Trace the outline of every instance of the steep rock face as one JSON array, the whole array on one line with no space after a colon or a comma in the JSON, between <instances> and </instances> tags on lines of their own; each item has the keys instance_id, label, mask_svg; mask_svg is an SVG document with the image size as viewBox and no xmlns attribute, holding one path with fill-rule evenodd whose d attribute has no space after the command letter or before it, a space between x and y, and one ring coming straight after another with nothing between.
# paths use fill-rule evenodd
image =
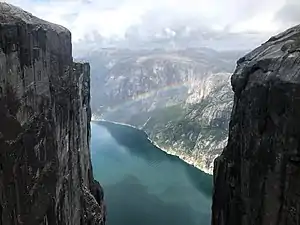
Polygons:
<instances>
[{"instance_id":1,"label":"steep rock face","mask_svg":"<svg viewBox=\"0 0 300 225\"><path fill-rule=\"evenodd\" d=\"M299 146L300 130L300 25L272 38L264 44L239 60L236 70L232 77L232 83L235 94L234 106L232 114L228 144L219 158L215 161L214 178L214 188L212 225L265 225L269 224L286 225L300 225L300 150Z\"/></svg>"},{"instance_id":2,"label":"steep rock face","mask_svg":"<svg viewBox=\"0 0 300 225\"><path fill-rule=\"evenodd\" d=\"M179 156L186 161L209 173L212 173L213 161L221 152L227 142L229 121L233 103L233 94L230 84L230 76L233 71L238 52L219 52L205 48L197 49L169 50L160 49L150 50L136 50L106 49L99 53L94 53L88 58L93 64L94 70L92 99L93 115L95 119L99 118L129 124L144 130L157 145L168 152Z\"/></svg>"},{"instance_id":3,"label":"steep rock face","mask_svg":"<svg viewBox=\"0 0 300 225\"><path fill-rule=\"evenodd\" d=\"M100 186L93 178L89 149L91 112L90 107L90 89L89 64L72 63L71 33L63 27L43 21L20 9L5 3L0 3L0 148L0 224L7 225L19 224L30 225L46 225L67 224L71 225L94 224L105 224L105 211L103 201L103 192Z\"/></svg>"}]
</instances>

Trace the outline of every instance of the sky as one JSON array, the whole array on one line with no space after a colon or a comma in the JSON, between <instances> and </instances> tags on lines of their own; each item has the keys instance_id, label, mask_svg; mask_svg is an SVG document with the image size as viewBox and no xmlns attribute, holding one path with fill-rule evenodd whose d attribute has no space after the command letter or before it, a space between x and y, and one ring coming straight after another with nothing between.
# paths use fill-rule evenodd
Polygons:
<instances>
[{"instance_id":1,"label":"sky","mask_svg":"<svg viewBox=\"0 0 300 225\"><path fill-rule=\"evenodd\" d=\"M260 41L269 36L284 30L300 22L300 0L7 0L7 2L19 6L37 16L49 21L63 25L72 31L72 35L75 46L84 43L95 43L107 40L121 41L129 38L142 40L166 37L170 39L174 38L180 32L181 37L188 36L192 34L195 36L195 31L201 32L202 37L213 33L213 39L216 39L216 35L222 39L222 35L226 34L226 38L233 35L240 37L247 37L250 42L254 40Z\"/></svg>"}]
</instances>

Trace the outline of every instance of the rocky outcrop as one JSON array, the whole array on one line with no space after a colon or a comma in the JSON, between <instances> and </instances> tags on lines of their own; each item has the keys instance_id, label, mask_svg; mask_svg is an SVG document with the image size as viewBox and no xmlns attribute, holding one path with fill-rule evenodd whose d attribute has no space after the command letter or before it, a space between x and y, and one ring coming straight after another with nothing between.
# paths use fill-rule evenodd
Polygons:
<instances>
[{"instance_id":1,"label":"rocky outcrop","mask_svg":"<svg viewBox=\"0 0 300 225\"><path fill-rule=\"evenodd\" d=\"M93 178L89 149L91 112L90 107L90 87L89 64L72 63L71 33L64 28L39 19L20 9L5 3L0 3L0 148L0 224L7 225L21 224L28 225L54 225L63 224L76 225L105 224L105 211L103 203L103 192L100 186Z\"/></svg>"},{"instance_id":2,"label":"rocky outcrop","mask_svg":"<svg viewBox=\"0 0 300 225\"><path fill-rule=\"evenodd\" d=\"M265 225L269 224L286 225L300 225L300 149L299 145L300 133L300 26L296 26L274 37L238 61L237 67L232 77L232 84L235 95L234 105L232 114L228 144L219 158L215 161L214 178L214 193L212 211L212 225Z\"/></svg>"}]
</instances>

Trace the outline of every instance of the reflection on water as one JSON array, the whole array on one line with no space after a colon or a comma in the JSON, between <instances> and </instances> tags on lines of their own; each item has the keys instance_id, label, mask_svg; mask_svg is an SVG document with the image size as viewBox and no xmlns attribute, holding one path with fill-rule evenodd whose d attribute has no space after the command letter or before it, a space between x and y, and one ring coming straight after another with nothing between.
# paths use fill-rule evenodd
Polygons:
<instances>
[{"instance_id":1,"label":"reflection on water","mask_svg":"<svg viewBox=\"0 0 300 225\"><path fill-rule=\"evenodd\" d=\"M107 225L170 225L206 225L210 224L210 214L212 183L212 177L185 163L177 157L168 155L155 147L145 138L143 134L124 128L122 125L104 126L98 124L92 123L92 158L95 176L100 182L104 188L105 198L108 212Z\"/></svg>"}]
</instances>

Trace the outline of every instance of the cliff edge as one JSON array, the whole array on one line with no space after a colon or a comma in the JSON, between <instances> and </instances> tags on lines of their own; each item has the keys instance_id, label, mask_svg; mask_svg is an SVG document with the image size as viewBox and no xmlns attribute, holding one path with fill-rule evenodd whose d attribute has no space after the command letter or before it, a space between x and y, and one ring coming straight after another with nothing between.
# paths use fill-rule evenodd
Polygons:
<instances>
[{"instance_id":1,"label":"cliff edge","mask_svg":"<svg viewBox=\"0 0 300 225\"><path fill-rule=\"evenodd\" d=\"M300 26L296 26L274 37L238 61L237 67L232 77L232 84L235 95L233 111L231 118L228 144L219 158L215 160L214 177L214 191L212 211L212 225L219 225L300 225L300 106Z\"/></svg>"},{"instance_id":2,"label":"cliff edge","mask_svg":"<svg viewBox=\"0 0 300 225\"><path fill-rule=\"evenodd\" d=\"M61 225L65 224L74 225L97 225L105 223L105 208L103 202L103 192L98 182L94 180L91 166L89 145L90 139L90 121L91 117L90 100L90 69L88 64L73 63L72 56L71 34L68 30L60 26L43 21L20 9L5 3L0 3L0 167L0 224L7 225L21 224L26 225Z\"/></svg>"}]
</instances>

